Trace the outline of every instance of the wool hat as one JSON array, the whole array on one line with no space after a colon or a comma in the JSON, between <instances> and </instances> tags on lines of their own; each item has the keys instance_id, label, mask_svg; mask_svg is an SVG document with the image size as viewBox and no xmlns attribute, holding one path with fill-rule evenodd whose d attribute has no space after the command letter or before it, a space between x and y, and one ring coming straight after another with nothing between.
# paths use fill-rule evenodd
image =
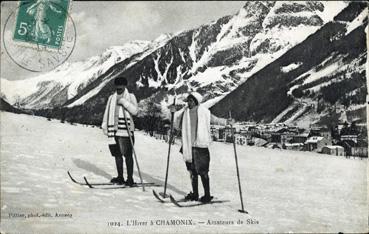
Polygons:
<instances>
[{"instance_id":1,"label":"wool hat","mask_svg":"<svg viewBox=\"0 0 369 234\"><path fill-rule=\"evenodd\" d=\"M126 78L122 76L117 77L115 78L114 83L116 86L120 86L122 85L127 86L128 82Z\"/></svg>"},{"instance_id":2,"label":"wool hat","mask_svg":"<svg viewBox=\"0 0 369 234\"><path fill-rule=\"evenodd\" d=\"M198 103L199 104L201 103L203 99L202 95L197 92L192 92L187 96L186 100L188 103L188 98L191 97L193 97Z\"/></svg>"}]
</instances>

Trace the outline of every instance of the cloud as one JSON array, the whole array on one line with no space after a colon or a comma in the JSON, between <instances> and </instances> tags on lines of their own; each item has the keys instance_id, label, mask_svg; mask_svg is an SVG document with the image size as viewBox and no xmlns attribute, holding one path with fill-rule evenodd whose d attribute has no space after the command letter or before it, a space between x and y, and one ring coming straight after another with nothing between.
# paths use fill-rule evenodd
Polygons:
<instances>
[{"instance_id":1,"label":"cloud","mask_svg":"<svg viewBox=\"0 0 369 234\"><path fill-rule=\"evenodd\" d=\"M71 58L73 60L78 60L83 59L90 55L89 50L96 47L100 44L99 41L101 37L97 31L100 26L97 19L93 17L88 16L84 11L79 11L81 12L77 12L70 14L73 20L76 28L77 33L76 42L75 48Z\"/></svg>"},{"instance_id":2,"label":"cloud","mask_svg":"<svg viewBox=\"0 0 369 234\"><path fill-rule=\"evenodd\" d=\"M151 27L155 27L162 22L162 18L158 11L154 10L151 4L144 2L129 2L124 6L122 6L123 10L122 14L125 14L127 20L126 21L126 25L130 25L133 30L138 30L144 28Z\"/></svg>"},{"instance_id":3,"label":"cloud","mask_svg":"<svg viewBox=\"0 0 369 234\"><path fill-rule=\"evenodd\" d=\"M107 4L96 3L94 9L84 9L88 6L87 2L74 2L71 15L76 26L77 34L77 39L75 49L70 59L73 61L80 60L100 53L110 46L121 45L131 40L140 39L146 39L145 35L150 28L155 28L163 21L158 11L154 10L148 3L142 2L110 2ZM104 6L104 10L100 9Z\"/></svg>"}]
</instances>

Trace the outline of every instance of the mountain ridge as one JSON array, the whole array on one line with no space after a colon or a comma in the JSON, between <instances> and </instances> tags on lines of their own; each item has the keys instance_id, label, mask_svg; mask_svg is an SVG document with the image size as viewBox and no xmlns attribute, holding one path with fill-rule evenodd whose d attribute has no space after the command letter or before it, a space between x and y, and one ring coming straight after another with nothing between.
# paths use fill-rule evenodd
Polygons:
<instances>
[{"instance_id":1,"label":"mountain ridge","mask_svg":"<svg viewBox=\"0 0 369 234\"><path fill-rule=\"evenodd\" d=\"M315 66L311 67L297 60L287 63L275 63L278 59L289 54L294 47L307 42L309 38L327 25L332 24L328 21L340 12L351 12L355 10L344 8L349 5L341 2L339 7L332 9L326 7L330 4L315 1L307 2L293 2L259 1L246 3L235 15L225 16L196 28L179 32L175 34L165 34L152 41L149 45L133 55L121 60L108 68L71 98L65 98L66 94L55 97L51 97L52 102L61 104L50 108L57 110L63 109L67 116L77 121L99 123L107 98L114 91L113 78L119 75L125 75L129 80L129 88L136 96L141 107L143 103L154 102L162 107L163 112L175 95L180 103L188 91L196 90L202 94L208 108L214 105L213 110L220 115L230 106L221 104L236 91L244 84L254 84L256 88L264 86L269 94L276 95L275 102L276 108L271 104L266 103L255 105L250 113L241 115L237 110L231 110L239 120L245 120L244 115L256 121L293 121L299 115L311 114L306 106L298 107L298 100L293 95L293 87L300 87L298 82L305 82L303 92L307 93L306 82L312 78L300 77L291 87L293 79L284 77L300 76L303 69L311 70L320 64L309 64ZM287 83L282 85L270 78L270 83L258 84L264 82L262 77L257 83L254 78L259 71L267 77L274 73ZM273 64L279 68L268 73L268 67ZM307 48L319 50L325 48L319 46L315 48L313 43ZM348 25L337 25L329 29L339 31L336 27L348 27ZM306 98L300 102L310 104L311 99ZM251 99L258 100L261 96L255 94ZM257 109L264 109L265 113L255 111ZM236 99L232 102L239 102L243 99ZM329 16L325 16L323 12L328 12ZM283 110L288 114L282 116ZM60 92L67 92L60 88ZM343 38L339 35L337 40Z\"/></svg>"},{"instance_id":2,"label":"mountain ridge","mask_svg":"<svg viewBox=\"0 0 369 234\"><path fill-rule=\"evenodd\" d=\"M241 85L235 90L216 104L212 109L216 114L225 116L223 110L225 107L232 109L233 115L240 120L249 120L270 122L293 102L293 97L288 95L289 87L287 86L294 78L298 77L312 68L317 66L331 55L332 52L337 52L341 54L349 54L348 60L352 60L362 54L365 58L361 63L362 66L366 61L365 24L358 27L345 36L347 23L355 19L360 13L366 9L366 4L361 4L355 3L335 17L335 22L330 22L325 25L314 34L310 35L304 42L295 46L278 59L268 65L262 70L256 73L245 83ZM301 65L292 70L287 73L283 73L280 68L294 63L302 63ZM264 97L268 97L265 102L263 98L258 98L258 93L262 92ZM360 73L361 79L365 79L365 74ZM361 86L366 89L365 82ZM242 106L237 105L243 100ZM341 22L344 18L346 23ZM271 79L270 73L274 75ZM351 17L344 16L351 14ZM365 102L365 99L360 102ZM258 100L254 102L251 100Z\"/></svg>"}]
</instances>

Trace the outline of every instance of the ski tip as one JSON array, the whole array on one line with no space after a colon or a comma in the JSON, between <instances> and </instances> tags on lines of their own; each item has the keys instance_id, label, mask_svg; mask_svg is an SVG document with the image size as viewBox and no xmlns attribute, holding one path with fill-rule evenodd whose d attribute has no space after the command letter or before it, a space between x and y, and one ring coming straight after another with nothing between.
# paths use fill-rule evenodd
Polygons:
<instances>
[{"instance_id":1,"label":"ski tip","mask_svg":"<svg viewBox=\"0 0 369 234\"><path fill-rule=\"evenodd\" d=\"M181 206L173 196L169 194L170 201L176 206L178 207L182 207L182 204Z\"/></svg>"},{"instance_id":2,"label":"ski tip","mask_svg":"<svg viewBox=\"0 0 369 234\"><path fill-rule=\"evenodd\" d=\"M162 203L164 203L164 199L163 201L160 196L159 196L155 190L152 190L153 194L157 200L161 202Z\"/></svg>"},{"instance_id":3,"label":"ski tip","mask_svg":"<svg viewBox=\"0 0 369 234\"><path fill-rule=\"evenodd\" d=\"M77 183L78 183L72 176L68 170L67 172L68 176L69 176L72 181L72 182Z\"/></svg>"},{"instance_id":4,"label":"ski tip","mask_svg":"<svg viewBox=\"0 0 369 234\"><path fill-rule=\"evenodd\" d=\"M93 187L88 181L86 177L85 176L83 177L85 181L88 186L88 187L93 188Z\"/></svg>"},{"instance_id":5,"label":"ski tip","mask_svg":"<svg viewBox=\"0 0 369 234\"><path fill-rule=\"evenodd\" d=\"M169 197L172 202L174 202L172 201L176 202L175 198L173 196L169 194Z\"/></svg>"}]
</instances>

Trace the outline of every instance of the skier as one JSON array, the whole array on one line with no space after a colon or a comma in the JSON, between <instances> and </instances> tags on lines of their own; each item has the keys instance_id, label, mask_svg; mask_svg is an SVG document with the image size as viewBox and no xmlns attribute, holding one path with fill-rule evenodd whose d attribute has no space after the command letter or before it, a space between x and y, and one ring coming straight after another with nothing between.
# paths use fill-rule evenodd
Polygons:
<instances>
[{"instance_id":1,"label":"skier","mask_svg":"<svg viewBox=\"0 0 369 234\"><path fill-rule=\"evenodd\" d=\"M226 125L234 121L230 119L227 120L213 116L207 108L200 104L202 100L202 96L197 92L191 92L186 99L187 104L188 105L181 110L176 112L177 107L174 105L169 106L170 111L175 114L174 127L181 129L182 135L182 145L181 152L183 155L186 165L186 167L190 174L192 187L192 191L184 197L187 200L195 201L199 200L198 185L198 175L200 175L205 194L200 199L201 202L206 203L210 202L213 197L210 193L210 185L208 171L209 173L210 154L208 148L211 142L210 124Z\"/></svg>"},{"instance_id":2,"label":"skier","mask_svg":"<svg viewBox=\"0 0 369 234\"><path fill-rule=\"evenodd\" d=\"M121 184L125 184L129 186L134 186L133 173L133 161L132 154L134 139L134 124L132 116L137 114L138 109L136 97L126 89L128 83L126 77L117 77L114 81L116 92L109 97L105 110L102 124L102 128L105 135L107 135L109 139L113 140L114 138L113 144L109 144L109 146L112 156L114 156L118 175L117 177L111 179L111 183ZM123 173L123 159L122 155L124 155L127 169L127 181L124 180ZM128 130L131 132L132 140L132 145L130 141Z\"/></svg>"}]
</instances>

